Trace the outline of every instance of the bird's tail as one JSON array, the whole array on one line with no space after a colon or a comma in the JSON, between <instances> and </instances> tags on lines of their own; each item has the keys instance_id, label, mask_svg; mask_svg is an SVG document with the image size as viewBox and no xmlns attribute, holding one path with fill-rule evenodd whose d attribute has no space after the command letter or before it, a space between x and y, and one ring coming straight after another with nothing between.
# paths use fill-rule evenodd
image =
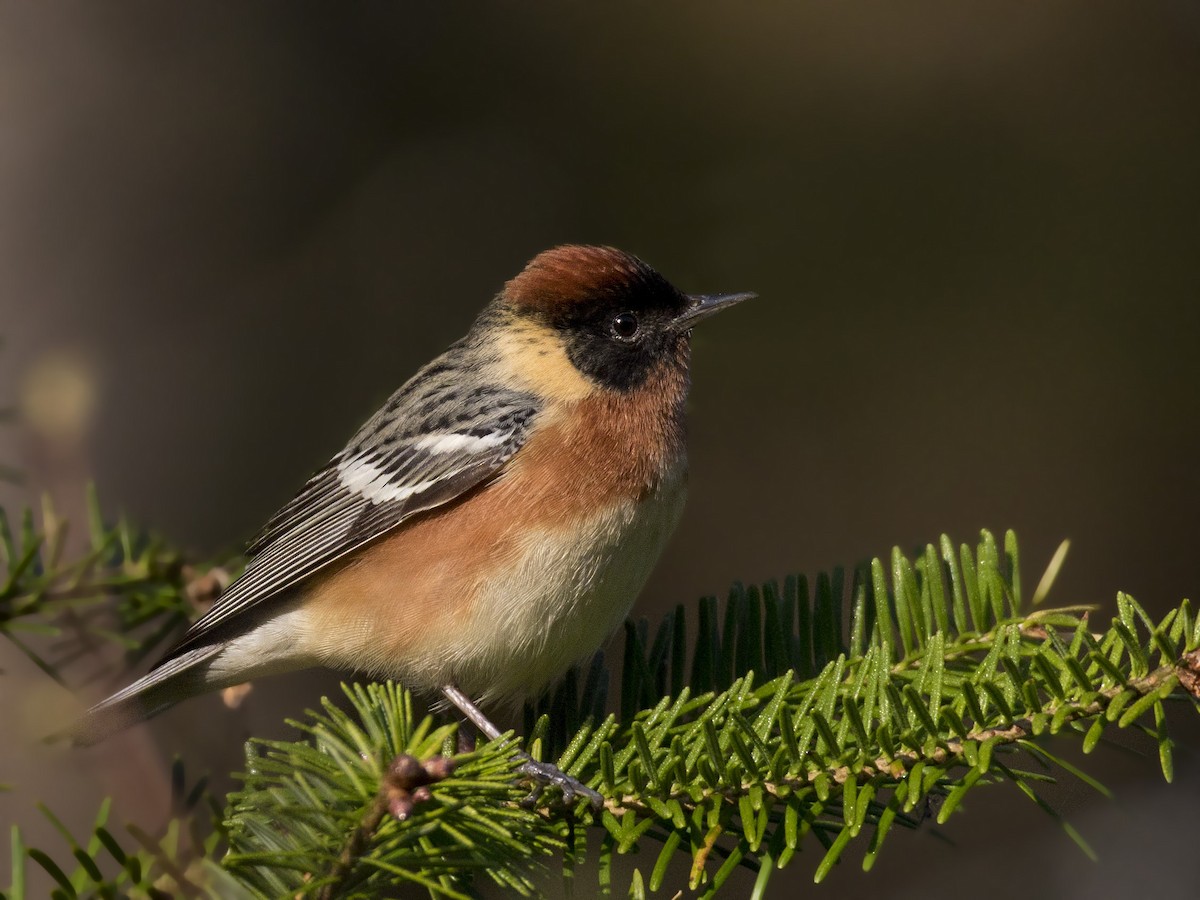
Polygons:
<instances>
[{"instance_id":1,"label":"bird's tail","mask_svg":"<svg viewBox=\"0 0 1200 900\"><path fill-rule=\"evenodd\" d=\"M137 681L90 708L64 736L77 746L90 746L106 739L116 732L156 715L183 699L219 687L206 677L210 661L225 648L221 642L188 650L162 664Z\"/></svg>"}]
</instances>

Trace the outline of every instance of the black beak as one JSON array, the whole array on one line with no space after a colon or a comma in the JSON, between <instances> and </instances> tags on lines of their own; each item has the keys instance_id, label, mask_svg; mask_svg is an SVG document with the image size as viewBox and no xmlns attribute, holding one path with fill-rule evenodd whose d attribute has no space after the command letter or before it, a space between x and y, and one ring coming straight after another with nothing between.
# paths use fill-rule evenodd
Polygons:
<instances>
[{"instance_id":1,"label":"black beak","mask_svg":"<svg viewBox=\"0 0 1200 900\"><path fill-rule=\"evenodd\" d=\"M676 328L681 331L691 329L695 324L728 307L732 306L745 300L755 298L756 294L748 292L737 293L705 295L689 295L690 306L676 318L674 323Z\"/></svg>"}]
</instances>

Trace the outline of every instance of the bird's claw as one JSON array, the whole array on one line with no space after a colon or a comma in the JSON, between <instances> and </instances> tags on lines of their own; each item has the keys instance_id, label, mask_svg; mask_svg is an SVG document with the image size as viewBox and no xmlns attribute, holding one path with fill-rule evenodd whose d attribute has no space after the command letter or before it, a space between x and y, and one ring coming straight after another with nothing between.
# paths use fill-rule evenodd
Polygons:
<instances>
[{"instance_id":1,"label":"bird's claw","mask_svg":"<svg viewBox=\"0 0 1200 900\"><path fill-rule=\"evenodd\" d=\"M535 807L547 785L552 785L561 791L563 806L571 806L579 799L585 799L594 810L602 809L604 799L599 793L564 773L552 764L538 761L526 757L517 771L534 783L532 791L522 802L522 806L529 808Z\"/></svg>"}]
</instances>

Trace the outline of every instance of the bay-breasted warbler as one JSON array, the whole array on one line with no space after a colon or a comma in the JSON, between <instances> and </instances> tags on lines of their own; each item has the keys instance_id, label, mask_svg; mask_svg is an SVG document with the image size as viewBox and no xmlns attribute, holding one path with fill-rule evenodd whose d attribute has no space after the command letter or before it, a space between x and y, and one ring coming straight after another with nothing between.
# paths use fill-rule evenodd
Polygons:
<instances>
[{"instance_id":1,"label":"bay-breasted warbler","mask_svg":"<svg viewBox=\"0 0 1200 900\"><path fill-rule=\"evenodd\" d=\"M685 401L688 389L691 328L708 316L752 294L686 296L640 259L611 247L563 246L539 254L487 305L466 336L419 370L271 520L250 546L244 573L146 676L90 709L75 736L89 744L194 695L288 670L322 665L396 679L411 690L445 697L490 738L499 734L475 704L517 699L536 692L595 650L624 619L679 518L686 490ZM592 793L551 768L528 763L527 773L575 792Z\"/></svg>"}]
</instances>

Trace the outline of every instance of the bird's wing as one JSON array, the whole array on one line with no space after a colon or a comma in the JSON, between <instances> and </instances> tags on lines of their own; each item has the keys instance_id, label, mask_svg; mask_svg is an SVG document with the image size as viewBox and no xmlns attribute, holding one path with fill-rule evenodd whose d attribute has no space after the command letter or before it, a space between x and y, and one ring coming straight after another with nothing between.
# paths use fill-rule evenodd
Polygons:
<instances>
[{"instance_id":1,"label":"bird's wing","mask_svg":"<svg viewBox=\"0 0 1200 900\"><path fill-rule=\"evenodd\" d=\"M197 621L158 665L205 641L218 628L404 522L409 517L448 502L496 475L526 440L539 409L537 399L528 394L482 386L471 391L466 412L444 415L451 400L443 381L440 404L427 390L413 390L419 379L414 379L363 427L347 447L309 480L302 490L274 516L248 549L249 561L243 574L205 615Z\"/></svg>"}]
</instances>

